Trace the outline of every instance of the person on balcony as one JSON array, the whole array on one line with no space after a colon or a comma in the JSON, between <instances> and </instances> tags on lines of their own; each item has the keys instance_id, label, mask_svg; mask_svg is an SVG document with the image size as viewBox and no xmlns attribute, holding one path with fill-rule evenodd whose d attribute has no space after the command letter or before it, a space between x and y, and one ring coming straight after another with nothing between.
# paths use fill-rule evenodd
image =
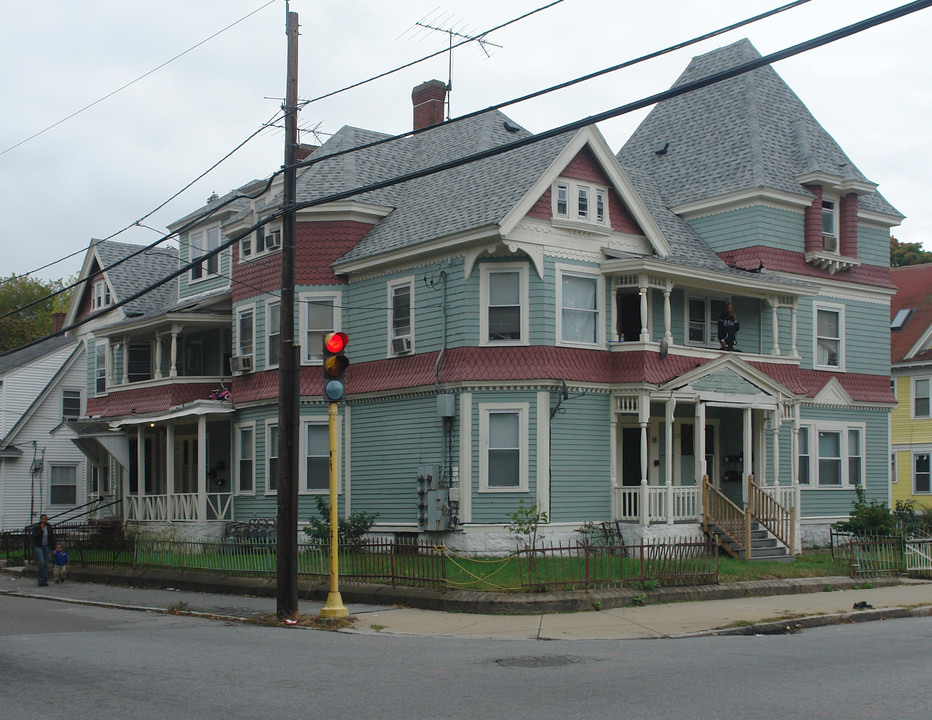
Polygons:
<instances>
[{"instance_id":1,"label":"person on balcony","mask_svg":"<svg viewBox=\"0 0 932 720\"><path fill-rule=\"evenodd\" d=\"M722 350L731 351L735 351L736 335L740 328L734 309L733 304L729 302L725 306L719 316L717 321L718 327L718 337L720 344Z\"/></svg>"}]
</instances>

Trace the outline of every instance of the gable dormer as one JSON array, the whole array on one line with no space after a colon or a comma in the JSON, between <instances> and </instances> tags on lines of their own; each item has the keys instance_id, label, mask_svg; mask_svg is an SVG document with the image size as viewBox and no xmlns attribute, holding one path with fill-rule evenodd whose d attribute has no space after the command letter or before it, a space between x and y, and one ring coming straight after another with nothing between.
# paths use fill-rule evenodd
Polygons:
<instances>
[{"instance_id":1,"label":"gable dormer","mask_svg":"<svg viewBox=\"0 0 932 720\"><path fill-rule=\"evenodd\" d=\"M811 204L804 212L804 241L806 262L826 270L831 273L859 266L861 262L858 255L858 195L873 192L876 186L870 183L853 181L841 182L834 178L814 174L799 180L814 197Z\"/></svg>"}]
</instances>

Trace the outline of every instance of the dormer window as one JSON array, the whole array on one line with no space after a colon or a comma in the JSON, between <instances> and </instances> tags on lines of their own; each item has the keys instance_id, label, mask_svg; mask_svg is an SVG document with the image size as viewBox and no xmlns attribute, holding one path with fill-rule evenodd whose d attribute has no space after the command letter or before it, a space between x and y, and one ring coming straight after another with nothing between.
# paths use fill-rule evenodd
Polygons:
<instances>
[{"instance_id":1,"label":"dormer window","mask_svg":"<svg viewBox=\"0 0 932 720\"><path fill-rule=\"evenodd\" d=\"M220 232L219 227L205 229L190 233L189 238L190 257L192 262L210 252L218 249L220 244ZM215 253L201 262L191 266L191 280L198 280L219 273L219 254Z\"/></svg>"},{"instance_id":2,"label":"dormer window","mask_svg":"<svg viewBox=\"0 0 932 720\"><path fill-rule=\"evenodd\" d=\"M111 297L109 287L105 280L99 280L93 284L92 291L92 309L98 309L111 305Z\"/></svg>"},{"instance_id":3,"label":"dormer window","mask_svg":"<svg viewBox=\"0 0 932 720\"><path fill-rule=\"evenodd\" d=\"M247 237L240 241L240 262L259 257L281 249L281 226L268 224L258 228L253 235Z\"/></svg>"},{"instance_id":4,"label":"dormer window","mask_svg":"<svg viewBox=\"0 0 932 720\"><path fill-rule=\"evenodd\" d=\"M602 226L608 228L610 224L608 214L608 189L587 183L581 183L570 180L560 180L555 185L552 193L553 199L552 211L554 220L565 222L570 226L574 226L582 228L579 224Z\"/></svg>"}]
</instances>

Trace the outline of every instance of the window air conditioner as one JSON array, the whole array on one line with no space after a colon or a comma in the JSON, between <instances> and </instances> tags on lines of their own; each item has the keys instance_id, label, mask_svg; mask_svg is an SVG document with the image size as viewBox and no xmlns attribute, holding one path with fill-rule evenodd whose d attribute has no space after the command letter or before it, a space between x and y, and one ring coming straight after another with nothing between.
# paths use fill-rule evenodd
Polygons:
<instances>
[{"instance_id":1,"label":"window air conditioner","mask_svg":"<svg viewBox=\"0 0 932 720\"><path fill-rule=\"evenodd\" d=\"M232 357L230 360L231 370L234 373L243 373L252 372L253 368L253 356L251 355L244 355Z\"/></svg>"},{"instance_id":2,"label":"window air conditioner","mask_svg":"<svg viewBox=\"0 0 932 720\"><path fill-rule=\"evenodd\" d=\"M409 335L404 335L392 339L392 350L394 354L406 354L411 352L412 347L411 336Z\"/></svg>"},{"instance_id":3,"label":"window air conditioner","mask_svg":"<svg viewBox=\"0 0 932 720\"><path fill-rule=\"evenodd\" d=\"M837 239L835 235L827 234L823 234L822 239L823 247L823 251L828 252L837 252Z\"/></svg>"},{"instance_id":4,"label":"window air conditioner","mask_svg":"<svg viewBox=\"0 0 932 720\"><path fill-rule=\"evenodd\" d=\"M266 246L266 250L273 250L281 247L281 228L274 228L276 229L269 230L265 238Z\"/></svg>"}]
</instances>

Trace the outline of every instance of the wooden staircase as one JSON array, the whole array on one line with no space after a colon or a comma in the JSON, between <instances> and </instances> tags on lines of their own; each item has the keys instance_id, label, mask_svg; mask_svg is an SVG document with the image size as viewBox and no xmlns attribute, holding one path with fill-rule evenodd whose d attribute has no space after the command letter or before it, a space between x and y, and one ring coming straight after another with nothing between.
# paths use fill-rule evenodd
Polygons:
<instances>
[{"instance_id":1,"label":"wooden staircase","mask_svg":"<svg viewBox=\"0 0 932 720\"><path fill-rule=\"evenodd\" d=\"M703 483L703 531L717 543L725 552L733 557L744 559L793 562L795 558L790 551L793 546L794 512L785 508L768 495L748 477L748 509L741 509L714 487L706 478Z\"/></svg>"}]
</instances>

